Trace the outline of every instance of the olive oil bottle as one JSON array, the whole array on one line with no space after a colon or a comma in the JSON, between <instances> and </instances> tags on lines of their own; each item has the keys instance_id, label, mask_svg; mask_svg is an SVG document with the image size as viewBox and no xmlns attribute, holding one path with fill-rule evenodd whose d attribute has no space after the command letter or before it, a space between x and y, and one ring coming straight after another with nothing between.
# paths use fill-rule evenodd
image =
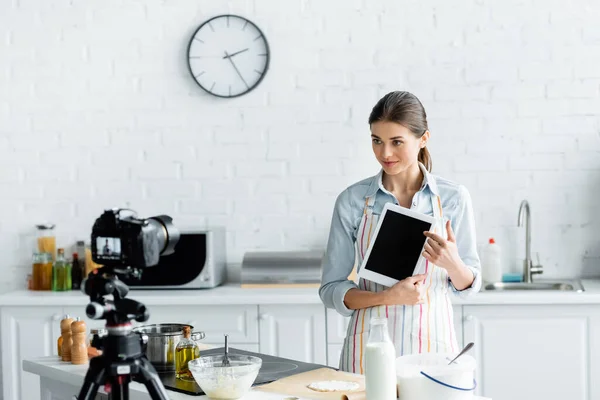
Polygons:
<instances>
[{"instance_id":1,"label":"olive oil bottle","mask_svg":"<svg viewBox=\"0 0 600 400\"><path fill-rule=\"evenodd\" d=\"M178 344L176 348L175 355L176 378L187 381L194 381L192 374L188 367L188 362L199 357L200 354L198 345L191 339L191 329L188 325L183 328L183 337Z\"/></svg>"},{"instance_id":2,"label":"olive oil bottle","mask_svg":"<svg viewBox=\"0 0 600 400\"><path fill-rule=\"evenodd\" d=\"M71 273L71 264L65 259L64 252L64 248L59 248L57 256L53 266L52 273L52 291L70 291L72 286Z\"/></svg>"}]
</instances>

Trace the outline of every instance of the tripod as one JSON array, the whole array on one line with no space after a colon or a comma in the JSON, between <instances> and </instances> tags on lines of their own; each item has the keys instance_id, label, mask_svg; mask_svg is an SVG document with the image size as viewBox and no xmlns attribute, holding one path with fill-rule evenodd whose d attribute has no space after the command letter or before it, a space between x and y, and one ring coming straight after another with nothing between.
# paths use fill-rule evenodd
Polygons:
<instances>
[{"instance_id":1,"label":"tripod","mask_svg":"<svg viewBox=\"0 0 600 400\"><path fill-rule=\"evenodd\" d=\"M148 311L142 303L124 298L130 289L118 278L118 274L126 276L137 275L138 271L133 268L120 269L106 266L91 273L81 286L84 293L90 296L91 301L86 308L86 315L93 319L106 319L107 335L102 336L94 335L92 346L102 351L101 355L91 359L78 400L94 400L100 385L104 385L112 400L129 400L128 384L132 381L144 384L153 400L169 400L168 395L155 369L145 356L144 347L148 340L146 335L132 332L131 320L145 322L149 317ZM113 295L113 301L104 299L105 295Z\"/></svg>"}]
</instances>

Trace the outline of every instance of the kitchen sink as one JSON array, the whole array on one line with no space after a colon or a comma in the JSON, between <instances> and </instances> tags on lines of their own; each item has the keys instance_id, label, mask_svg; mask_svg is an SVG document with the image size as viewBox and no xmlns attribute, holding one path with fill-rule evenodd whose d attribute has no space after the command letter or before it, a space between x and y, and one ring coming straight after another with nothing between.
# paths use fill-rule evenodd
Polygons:
<instances>
[{"instance_id":1,"label":"kitchen sink","mask_svg":"<svg viewBox=\"0 0 600 400\"><path fill-rule=\"evenodd\" d=\"M542 281L529 283L519 282L511 282L503 283L505 282L489 283L484 286L484 290L489 291L555 291L578 292L583 292L584 289L580 281L576 280L569 280L567 281Z\"/></svg>"}]
</instances>

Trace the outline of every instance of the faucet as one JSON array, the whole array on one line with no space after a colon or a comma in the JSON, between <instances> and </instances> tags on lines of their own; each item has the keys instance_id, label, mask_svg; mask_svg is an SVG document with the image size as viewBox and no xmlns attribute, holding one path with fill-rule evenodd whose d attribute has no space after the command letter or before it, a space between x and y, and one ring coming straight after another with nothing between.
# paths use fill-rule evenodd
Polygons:
<instances>
[{"instance_id":1,"label":"faucet","mask_svg":"<svg viewBox=\"0 0 600 400\"><path fill-rule=\"evenodd\" d=\"M518 225L519 227L523 226L523 220L525 214L526 246L526 252L523 271L523 281L526 283L532 283L533 274L543 274L543 268L541 265L533 266L531 255L531 227L530 208L527 200L523 200L520 205L518 216Z\"/></svg>"}]
</instances>

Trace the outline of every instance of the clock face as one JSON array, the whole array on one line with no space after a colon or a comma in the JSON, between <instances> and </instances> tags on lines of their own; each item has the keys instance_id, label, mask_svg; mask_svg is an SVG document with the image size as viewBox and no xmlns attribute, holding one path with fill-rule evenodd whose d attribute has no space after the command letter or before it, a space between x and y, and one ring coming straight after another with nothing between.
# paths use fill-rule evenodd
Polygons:
<instances>
[{"instance_id":1,"label":"clock face","mask_svg":"<svg viewBox=\"0 0 600 400\"><path fill-rule=\"evenodd\" d=\"M201 88L213 95L220 97L235 97L245 94L253 89L260 83L267 71L270 57L268 44L264 35L254 23L242 17L231 15L223 15L212 18L201 25L192 36L188 48L188 64L190 72Z\"/></svg>"}]
</instances>

